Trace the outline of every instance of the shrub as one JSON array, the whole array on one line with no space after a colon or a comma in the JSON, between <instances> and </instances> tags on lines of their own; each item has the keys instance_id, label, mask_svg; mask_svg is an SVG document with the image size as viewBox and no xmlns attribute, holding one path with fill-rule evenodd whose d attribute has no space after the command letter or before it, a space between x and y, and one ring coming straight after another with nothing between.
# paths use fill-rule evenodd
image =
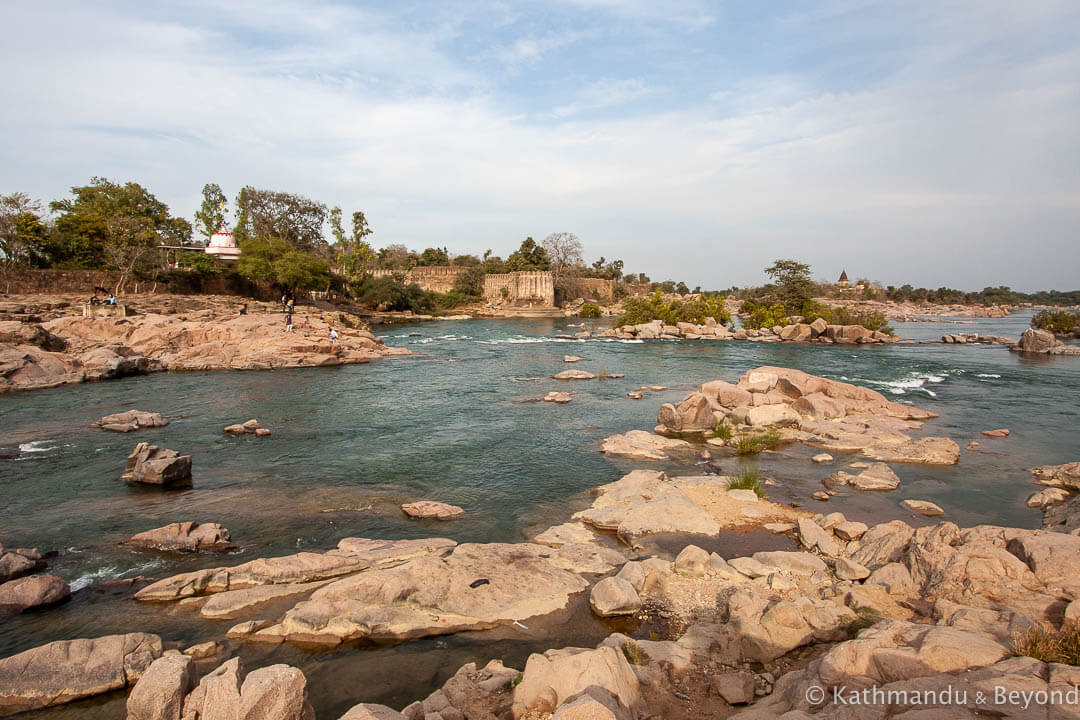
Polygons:
<instances>
[{"instance_id":1,"label":"shrub","mask_svg":"<svg viewBox=\"0 0 1080 720\"><path fill-rule=\"evenodd\" d=\"M1076 666L1080 664L1080 621L1066 621L1058 631L1040 624L1013 636L1012 648L1015 655L1031 657L1047 663L1062 663Z\"/></svg>"},{"instance_id":2,"label":"shrub","mask_svg":"<svg viewBox=\"0 0 1080 720\"><path fill-rule=\"evenodd\" d=\"M664 301L661 290L657 290L650 298L630 297L624 300L624 314L618 318L616 323L617 327L646 323L656 320L661 320L666 324L673 325L679 322L698 324L705 324L710 317L720 324L725 325L731 321L731 315L726 306L724 296L707 297L699 296L687 301L676 299L669 304Z\"/></svg>"},{"instance_id":3,"label":"shrub","mask_svg":"<svg viewBox=\"0 0 1080 720\"><path fill-rule=\"evenodd\" d=\"M718 420L714 422L713 433L713 437L722 439L726 441L730 441L735 433L732 426L723 421Z\"/></svg>"},{"instance_id":4,"label":"shrub","mask_svg":"<svg viewBox=\"0 0 1080 720\"><path fill-rule=\"evenodd\" d=\"M867 606L856 608L856 619L850 622L845 629L850 637L855 637L859 632L872 626L885 617L877 610Z\"/></svg>"},{"instance_id":5,"label":"shrub","mask_svg":"<svg viewBox=\"0 0 1080 720\"><path fill-rule=\"evenodd\" d=\"M888 320L883 312L877 311L853 312L844 307L830 307L811 300L803 304L802 310L803 322L810 323L820 317L826 320L829 325L860 325L871 331L879 331L889 334L893 334L893 328L889 325Z\"/></svg>"},{"instance_id":6,"label":"shrub","mask_svg":"<svg viewBox=\"0 0 1080 720\"><path fill-rule=\"evenodd\" d=\"M647 653L639 644L632 640L628 640L621 645L623 653L630 664L637 665L643 665L648 661L649 657Z\"/></svg>"},{"instance_id":7,"label":"shrub","mask_svg":"<svg viewBox=\"0 0 1080 720\"><path fill-rule=\"evenodd\" d=\"M601 317L602 311L601 307L597 303L587 302L582 305L579 311L579 317L584 318L597 318Z\"/></svg>"},{"instance_id":8,"label":"shrub","mask_svg":"<svg viewBox=\"0 0 1080 720\"><path fill-rule=\"evenodd\" d=\"M1057 334L1067 334L1072 332L1080 322L1080 314L1073 314L1066 311L1060 311L1042 310L1034 315L1031 322L1032 327L1039 329L1048 330Z\"/></svg>"},{"instance_id":9,"label":"shrub","mask_svg":"<svg viewBox=\"0 0 1080 720\"><path fill-rule=\"evenodd\" d=\"M744 468L740 477L737 478L728 485L728 489L746 489L753 490L759 498L765 498L765 492L760 472L755 468Z\"/></svg>"},{"instance_id":10,"label":"shrub","mask_svg":"<svg viewBox=\"0 0 1080 720\"><path fill-rule=\"evenodd\" d=\"M770 305L760 304L751 299L746 299L740 307L740 314L744 315L743 320L743 326L751 329L770 328L777 325L787 325L788 314L784 306L778 303Z\"/></svg>"},{"instance_id":11,"label":"shrub","mask_svg":"<svg viewBox=\"0 0 1080 720\"><path fill-rule=\"evenodd\" d=\"M776 428L771 428L764 432L743 434L739 439L736 448L737 455L750 455L757 454L766 449L771 450L777 449L782 444L782 437Z\"/></svg>"}]
</instances>

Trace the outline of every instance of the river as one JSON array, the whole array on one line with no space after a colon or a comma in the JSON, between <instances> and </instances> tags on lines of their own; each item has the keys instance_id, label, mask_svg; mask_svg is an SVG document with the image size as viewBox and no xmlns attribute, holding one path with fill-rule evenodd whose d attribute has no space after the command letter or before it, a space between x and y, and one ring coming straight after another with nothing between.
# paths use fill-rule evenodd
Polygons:
<instances>
[{"instance_id":1,"label":"river","mask_svg":"<svg viewBox=\"0 0 1080 720\"><path fill-rule=\"evenodd\" d=\"M775 364L864 385L941 414L923 432L982 444L951 468L894 465L903 485L894 493L845 495L822 507L868 523L897 517L918 523L898 503L903 498L931 499L961 526L985 523L1037 528L1041 515L1023 504L1033 490L1027 467L1080 460L1080 358L1020 355L999 346L923 344L838 346L701 341L563 341L553 336L575 332L566 319L445 321L375 330L390 345L407 347L417 355L337 368L260 372L161 374L0 397L0 447L23 449L18 459L0 461L0 544L57 550L49 569L72 583L73 598L58 608L1 619L0 657L53 640L139 630L186 642L221 638L232 623L195 620L192 612L133 603L130 589L106 585L107 579L162 575L304 549L327 549L346 536L397 538L443 535L462 541L520 541L589 503L586 492L642 464L605 459L598 443L612 433L652 428L661 402L676 402L707 379L735 380L752 367ZM609 631L579 603L570 622L447 637L387 648L353 647L326 653L287 646L242 648L251 666L288 661L307 672L318 717L331 719L358 701L384 702L399 707L431 690L466 661L502 657L521 663L530 649L595 642ZM181 520L221 523L230 529L239 549L231 556L171 556L117 545L137 532ZM142 440L194 455L194 487L169 493L131 488L118 480L128 452ZM750 461L778 481L769 498L806 503L831 469L809 463L813 449L795 444L747 461L729 457L719 462L728 471ZM898 324L898 333L927 342L947 333L976 332L1018 337L1031 318L1021 314L998 320ZM172 420L166 428L117 435L88 427L103 415L133 408L161 412ZM408 521L396 506L421 497L464 506L466 518L443 524ZM123 696L112 696L26 717L123 718ZM549 376L568 367L625 374L623 379L559 382ZM225 436L221 427L253 418L274 432L270 438ZM732 553L758 544L788 541L755 536L717 541ZM568 406L534 401L553 388L576 392ZM628 390L657 383L668 388L636 401L625 397ZM697 473L692 464L656 464L671 474ZM983 439L980 430L1010 427L1007 440ZM564 365L563 353L585 358L575 366Z\"/></svg>"}]
</instances>

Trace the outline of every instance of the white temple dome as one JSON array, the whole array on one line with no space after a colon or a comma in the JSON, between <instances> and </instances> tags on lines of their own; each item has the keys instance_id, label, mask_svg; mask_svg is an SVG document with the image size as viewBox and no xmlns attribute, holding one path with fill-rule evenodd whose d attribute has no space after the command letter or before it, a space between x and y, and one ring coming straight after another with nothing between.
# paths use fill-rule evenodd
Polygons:
<instances>
[{"instance_id":1,"label":"white temple dome","mask_svg":"<svg viewBox=\"0 0 1080 720\"><path fill-rule=\"evenodd\" d=\"M217 256L223 259L229 260L238 259L240 252L233 234L227 230L223 220L220 229L210 239L204 250L206 254Z\"/></svg>"}]
</instances>

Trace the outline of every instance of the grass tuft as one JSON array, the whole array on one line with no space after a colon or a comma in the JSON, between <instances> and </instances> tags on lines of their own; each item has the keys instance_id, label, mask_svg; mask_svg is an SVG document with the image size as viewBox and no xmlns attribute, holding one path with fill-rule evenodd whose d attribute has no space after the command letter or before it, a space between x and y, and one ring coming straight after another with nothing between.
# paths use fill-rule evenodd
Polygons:
<instances>
[{"instance_id":1,"label":"grass tuft","mask_svg":"<svg viewBox=\"0 0 1080 720\"><path fill-rule=\"evenodd\" d=\"M1080 665L1080 621L1068 621L1057 630L1038 624L1026 631L1013 635L1012 648L1015 655L1031 657L1047 663L1061 663L1075 666Z\"/></svg>"},{"instance_id":2,"label":"grass tuft","mask_svg":"<svg viewBox=\"0 0 1080 720\"><path fill-rule=\"evenodd\" d=\"M733 480L728 487L729 490L740 489L746 489L753 490L759 498L765 498L765 490L760 472L755 468L744 468L740 477Z\"/></svg>"},{"instance_id":3,"label":"grass tuft","mask_svg":"<svg viewBox=\"0 0 1080 720\"><path fill-rule=\"evenodd\" d=\"M730 441L734 435L734 428L724 421L718 420L714 422L713 431L713 438L720 438L726 441Z\"/></svg>"},{"instance_id":4,"label":"grass tuft","mask_svg":"<svg viewBox=\"0 0 1080 720\"><path fill-rule=\"evenodd\" d=\"M622 650L629 663L636 665L643 665L648 661L649 657L645 650L633 640L628 640L622 645Z\"/></svg>"}]
</instances>

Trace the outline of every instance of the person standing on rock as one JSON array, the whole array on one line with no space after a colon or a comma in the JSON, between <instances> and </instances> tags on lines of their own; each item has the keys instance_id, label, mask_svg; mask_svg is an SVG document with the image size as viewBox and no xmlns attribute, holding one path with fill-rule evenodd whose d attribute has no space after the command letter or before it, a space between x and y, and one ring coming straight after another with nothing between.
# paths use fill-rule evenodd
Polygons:
<instances>
[{"instance_id":1,"label":"person standing on rock","mask_svg":"<svg viewBox=\"0 0 1080 720\"><path fill-rule=\"evenodd\" d=\"M286 314L286 332L294 332L293 321L293 316L290 314Z\"/></svg>"},{"instance_id":2,"label":"person standing on rock","mask_svg":"<svg viewBox=\"0 0 1080 720\"><path fill-rule=\"evenodd\" d=\"M337 346L338 342L339 336L336 330L331 326L329 333L329 337L333 346Z\"/></svg>"}]
</instances>

